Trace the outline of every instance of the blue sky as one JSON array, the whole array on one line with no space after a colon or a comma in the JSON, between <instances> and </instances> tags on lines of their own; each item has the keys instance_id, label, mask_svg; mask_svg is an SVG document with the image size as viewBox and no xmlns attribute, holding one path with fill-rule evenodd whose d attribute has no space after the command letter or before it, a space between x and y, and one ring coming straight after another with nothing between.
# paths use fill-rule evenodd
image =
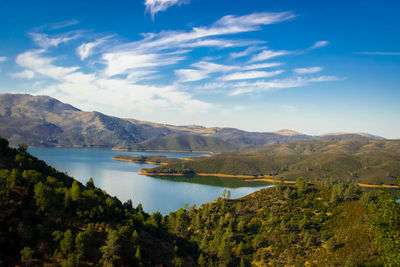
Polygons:
<instances>
[{"instance_id":1,"label":"blue sky","mask_svg":"<svg viewBox=\"0 0 400 267\"><path fill-rule=\"evenodd\" d=\"M251 131L273 131L287 128L314 135L332 132L367 132L390 138L400 138L400 17L400 3L396 1L291 1L287 0L261 1L162 0L78 1L0 0L0 93L26 93L52 96L86 111L96 110L111 115L179 125L194 124L208 126L233 127Z\"/></svg>"}]
</instances>

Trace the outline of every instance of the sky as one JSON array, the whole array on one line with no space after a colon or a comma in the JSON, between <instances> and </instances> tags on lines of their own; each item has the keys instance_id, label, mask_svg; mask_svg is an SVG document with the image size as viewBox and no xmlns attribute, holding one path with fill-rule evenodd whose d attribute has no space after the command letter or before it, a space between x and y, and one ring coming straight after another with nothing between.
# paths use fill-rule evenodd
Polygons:
<instances>
[{"instance_id":1,"label":"sky","mask_svg":"<svg viewBox=\"0 0 400 267\"><path fill-rule=\"evenodd\" d=\"M194 124L209 127L232 127L250 131L275 131L281 129L290 129L313 135L335 132L366 132L389 138L400 138L400 2L384 0L353 1L273 0L266 1L252 0L118 0L114 1L92 0L0 0L0 93L22 93L51 96L85 111L96 111L115 116L178 125Z\"/></svg>"}]
</instances>

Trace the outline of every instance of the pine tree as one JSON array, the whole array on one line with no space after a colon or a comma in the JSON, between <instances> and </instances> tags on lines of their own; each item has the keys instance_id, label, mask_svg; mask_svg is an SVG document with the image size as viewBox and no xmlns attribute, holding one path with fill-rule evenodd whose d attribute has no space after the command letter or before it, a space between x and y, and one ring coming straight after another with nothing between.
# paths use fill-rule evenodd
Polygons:
<instances>
[{"instance_id":1,"label":"pine tree","mask_svg":"<svg viewBox=\"0 0 400 267\"><path fill-rule=\"evenodd\" d=\"M90 177L90 178L86 184L86 187L89 189L94 189L95 187L94 182L92 177Z\"/></svg>"},{"instance_id":2,"label":"pine tree","mask_svg":"<svg viewBox=\"0 0 400 267\"><path fill-rule=\"evenodd\" d=\"M119 236L118 238L118 234L115 230L111 230L108 234L107 239L105 245L100 248L100 250L102 253L102 257L100 261L101 264L106 267L110 267L114 266L114 261L120 258L118 255L119 246L118 242Z\"/></svg>"},{"instance_id":3,"label":"pine tree","mask_svg":"<svg viewBox=\"0 0 400 267\"><path fill-rule=\"evenodd\" d=\"M78 182L75 180L72 185L70 190L71 194L71 199L74 201L76 201L80 199L81 192L80 189Z\"/></svg>"}]
</instances>

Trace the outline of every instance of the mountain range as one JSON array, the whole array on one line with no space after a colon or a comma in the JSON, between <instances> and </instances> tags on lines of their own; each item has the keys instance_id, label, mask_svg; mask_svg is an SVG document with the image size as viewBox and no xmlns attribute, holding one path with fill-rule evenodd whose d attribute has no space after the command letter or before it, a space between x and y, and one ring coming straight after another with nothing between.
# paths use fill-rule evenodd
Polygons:
<instances>
[{"instance_id":1,"label":"mountain range","mask_svg":"<svg viewBox=\"0 0 400 267\"><path fill-rule=\"evenodd\" d=\"M319 136L312 136L286 129L275 132L249 132L233 128L206 127L194 125L177 126L109 116L99 112L86 112L48 96L34 96L26 94L0 94L0 135L8 139L13 146L23 142L30 146L39 147L80 147L137 150L163 150L196 151L231 152L239 148L265 146L303 140L335 140L369 138L380 139L385 138L363 133L336 133Z\"/></svg>"}]
</instances>

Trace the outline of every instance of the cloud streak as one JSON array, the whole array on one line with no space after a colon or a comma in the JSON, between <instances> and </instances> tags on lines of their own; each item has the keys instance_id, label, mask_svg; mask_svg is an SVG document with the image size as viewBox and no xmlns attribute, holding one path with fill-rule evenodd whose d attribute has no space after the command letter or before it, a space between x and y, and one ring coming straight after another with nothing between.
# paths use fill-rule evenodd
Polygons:
<instances>
[{"instance_id":1,"label":"cloud streak","mask_svg":"<svg viewBox=\"0 0 400 267\"><path fill-rule=\"evenodd\" d=\"M222 77L222 80L225 81L244 80L272 77L280 74L284 72L283 70L277 70L275 71L270 72L264 71L256 71L242 72L238 72L227 75Z\"/></svg>"},{"instance_id":2,"label":"cloud streak","mask_svg":"<svg viewBox=\"0 0 400 267\"><path fill-rule=\"evenodd\" d=\"M323 68L321 67L309 67L305 68L295 68L294 71L295 73L300 74L311 74L319 72L323 70Z\"/></svg>"},{"instance_id":3,"label":"cloud streak","mask_svg":"<svg viewBox=\"0 0 400 267\"><path fill-rule=\"evenodd\" d=\"M81 37L81 32L67 32L69 33L65 33L57 35L53 37L49 37L47 34L39 33L30 33L30 37L31 36L33 41L38 45L43 48L56 47L62 43L66 43L72 40L75 40Z\"/></svg>"},{"instance_id":4,"label":"cloud streak","mask_svg":"<svg viewBox=\"0 0 400 267\"><path fill-rule=\"evenodd\" d=\"M300 87L308 85L311 83L335 81L339 80L339 78L335 76L319 76L315 77L307 78L301 77L281 79L277 79L269 81L258 81L250 83L251 82L242 82L231 85L230 86L235 89L228 94L231 96L235 96L239 95L252 93L269 91L278 89L282 89Z\"/></svg>"},{"instance_id":5,"label":"cloud streak","mask_svg":"<svg viewBox=\"0 0 400 267\"><path fill-rule=\"evenodd\" d=\"M146 11L149 12L151 14L153 21L156 14L162 11L166 11L169 8L175 5L179 6L183 4L185 4L189 2L188 0L147 0L145 1Z\"/></svg>"},{"instance_id":6,"label":"cloud streak","mask_svg":"<svg viewBox=\"0 0 400 267\"><path fill-rule=\"evenodd\" d=\"M287 55L288 55L292 52L281 50L283 51L265 50L260 53L254 56L250 59L250 62L256 62L261 61L268 60L272 58Z\"/></svg>"},{"instance_id":7,"label":"cloud streak","mask_svg":"<svg viewBox=\"0 0 400 267\"><path fill-rule=\"evenodd\" d=\"M311 50L312 50L327 46L330 44L328 41L324 40L320 41L318 41L313 44L314 45L309 48Z\"/></svg>"}]
</instances>

